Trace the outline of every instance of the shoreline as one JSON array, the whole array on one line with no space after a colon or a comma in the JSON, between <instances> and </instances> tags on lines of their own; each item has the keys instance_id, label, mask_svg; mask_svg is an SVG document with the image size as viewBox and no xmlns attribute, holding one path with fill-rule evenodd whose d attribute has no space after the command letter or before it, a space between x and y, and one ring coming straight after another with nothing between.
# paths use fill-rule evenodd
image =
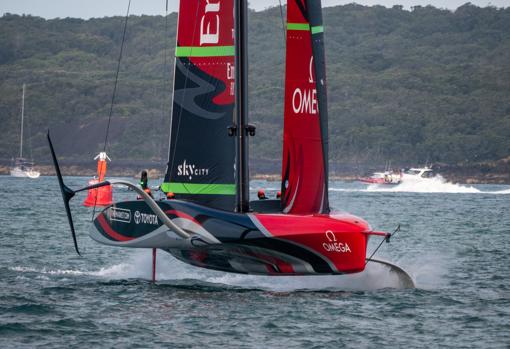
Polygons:
<instances>
[{"instance_id":1,"label":"shoreline","mask_svg":"<svg viewBox=\"0 0 510 349\"><path fill-rule=\"evenodd\" d=\"M447 169L442 166L437 171L446 181L457 184L503 184L510 185L510 172L498 171L463 171L459 168L453 169ZM138 178L142 169L148 170L149 178L153 179L162 178L164 175L163 171L153 167L139 166L134 165L132 166L110 166L106 174L111 177L119 177ZM96 168L91 166L71 165L61 165L61 170L66 176L93 177L96 173ZM281 181L281 175L277 173L263 173L252 170L251 180ZM351 182L358 180L360 176L354 173L345 171L345 173L334 172L329 175L330 180L338 180ZM43 176L55 176L55 172L52 165L39 165L34 167ZM10 171L9 166L4 166L0 165L0 175L9 175Z\"/></svg>"}]
</instances>

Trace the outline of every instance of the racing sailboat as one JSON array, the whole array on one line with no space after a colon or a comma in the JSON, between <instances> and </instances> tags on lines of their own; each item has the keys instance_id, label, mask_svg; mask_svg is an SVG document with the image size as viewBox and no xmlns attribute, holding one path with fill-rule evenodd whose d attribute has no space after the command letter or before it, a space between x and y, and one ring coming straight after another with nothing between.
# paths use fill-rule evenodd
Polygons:
<instances>
[{"instance_id":1,"label":"racing sailboat","mask_svg":"<svg viewBox=\"0 0 510 349\"><path fill-rule=\"evenodd\" d=\"M404 286L413 287L413 280L402 268L367 256L368 238L375 236L389 242L390 233L374 231L363 219L344 213L331 213L328 197L328 142L326 77L321 3L317 0L288 0L284 131L282 171L282 199L249 201L248 139L255 135L255 127L248 122L247 55L247 0L181 0L178 25L169 157L165 178L161 188L172 199L156 200L132 183L120 180L110 180L74 191L64 184L49 134L48 138L76 249L79 254L69 203L76 192L111 184L121 184L132 188L142 200L116 202L95 216L90 236L99 243L119 247L160 249L191 265L227 272L264 275L323 275L357 273L364 270L368 262L380 263L396 273Z\"/></svg>"},{"instance_id":2,"label":"racing sailboat","mask_svg":"<svg viewBox=\"0 0 510 349\"><path fill-rule=\"evenodd\" d=\"M20 149L19 156L15 160L13 166L10 170L10 175L13 177L29 178L34 179L38 178L41 174L37 171L33 169L34 162L23 157L23 147L24 125L25 93L27 85L23 84L22 91L21 119L20 138Z\"/></svg>"}]
</instances>

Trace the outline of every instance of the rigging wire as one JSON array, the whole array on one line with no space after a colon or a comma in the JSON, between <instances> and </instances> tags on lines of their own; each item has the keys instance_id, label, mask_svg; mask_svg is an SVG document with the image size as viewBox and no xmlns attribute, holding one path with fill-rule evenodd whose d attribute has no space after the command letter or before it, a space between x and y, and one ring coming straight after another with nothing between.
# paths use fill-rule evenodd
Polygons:
<instances>
[{"instance_id":1,"label":"rigging wire","mask_svg":"<svg viewBox=\"0 0 510 349\"><path fill-rule=\"evenodd\" d=\"M381 241L377 247L373 252L367 260L366 258L365 267L368 263L368 262L372 260L372 258L377 252L384 242L385 242L389 243L391 238L391 237L395 237L393 236L400 231L400 224L398 224L397 228L391 233L386 235L386 237Z\"/></svg>"},{"instance_id":2,"label":"rigging wire","mask_svg":"<svg viewBox=\"0 0 510 349\"><path fill-rule=\"evenodd\" d=\"M105 136L104 144L103 148L103 152L106 152L106 149L108 140L109 132L113 110L116 94L121 63L125 41L130 10L131 0L129 0L125 18L121 45L118 60L115 78L114 88L113 90L108 120ZM98 195L98 189L95 189L96 193L91 220L93 221L95 214Z\"/></svg>"},{"instance_id":3,"label":"rigging wire","mask_svg":"<svg viewBox=\"0 0 510 349\"><path fill-rule=\"evenodd\" d=\"M282 28L284 40L284 42L286 41L286 37L285 20L284 21L283 9L282 2L283 1L279 0L280 16L281 16Z\"/></svg>"},{"instance_id":4,"label":"rigging wire","mask_svg":"<svg viewBox=\"0 0 510 349\"><path fill-rule=\"evenodd\" d=\"M169 37L168 32L168 0L166 0L165 15L164 35L165 35L164 57L163 70L164 74L163 93L163 100L162 109L161 124L165 123L164 122L167 111L167 107L168 107L167 103L170 98L170 94L167 95L166 93L169 92L169 82L170 74L166 70L168 63L169 42L168 37ZM164 147L160 147L160 158L162 161L165 157Z\"/></svg>"},{"instance_id":5,"label":"rigging wire","mask_svg":"<svg viewBox=\"0 0 510 349\"><path fill-rule=\"evenodd\" d=\"M118 61L116 73L114 86L109 113L108 123L106 131L104 144L103 151L106 152L107 143L109 134L109 130L111 122L115 100L117 88L121 62L122 58L126 34L130 10L131 0L129 0L126 14L125 19L122 39L120 51Z\"/></svg>"},{"instance_id":6,"label":"rigging wire","mask_svg":"<svg viewBox=\"0 0 510 349\"><path fill-rule=\"evenodd\" d=\"M27 127L27 131L28 137L25 138L28 140L28 161L33 163L32 141L32 136L31 129L30 118L27 118L26 113L27 108L25 106L24 109L24 118L26 121ZM25 94L25 96L25 103L27 99ZM26 91L25 89L25 93L26 95Z\"/></svg>"},{"instance_id":7,"label":"rigging wire","mask_svg":"<svg viewBox=\"0 0 510 349\"><path fill-rule=\"evenodd\" d=\"M171 156L169 160L169 166L167 166L167 173L170 177L173 172L174 167L175 163L175 157L177 146L174 147L173 152L171 152L172 137L172 124L174 120L173 109L172 114L170 126L169 154L171 153ZM179 113L177 117L178 118L177 129L175 137L176 138L175 143L176 145L179 136L182 117L183 110L184 109L180 108ZM182 104L186 97L186 89L189 79L190 69L187 69L184 81L184 90L182 94L182 101L178 104ZM197 27L195 24L192 35L192 42L194 42L196 35L196 31ZM199 12L199 6L197 6L195 13L195 23L197 23ZM175 59L174 80L175 82L175 70L177 67L177 62L179 58L176 55ZM179 30L177 30L176 35L176 51L178 46L178 38ZM188 62L189 67L191 67L191 62ZM181 21L180 15L178 21ZM174 99L175 97L175 90L174 91ZM173 88L175 89L175 83Z\"/></svg>"}]
</instances>

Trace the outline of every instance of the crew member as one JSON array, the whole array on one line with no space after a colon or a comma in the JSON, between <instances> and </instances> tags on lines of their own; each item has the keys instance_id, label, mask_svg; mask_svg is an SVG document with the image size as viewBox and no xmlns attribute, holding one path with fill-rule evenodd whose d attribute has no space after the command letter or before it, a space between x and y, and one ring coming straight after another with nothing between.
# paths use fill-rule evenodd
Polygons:
<instances>
[{"instance_id":1,"label":"crew member","mask_svg":"<svg viewBox=\"0 0 510 349\"><path fill-rule=\"evenodd\" d=\"M260 201L261 200L266 200L267 198L265 194L265 191L262 189L260 189L257 194Z\"/></svg>"},{"instance_id":2,"label":"crew member","mask_svg":"<svg viewBox=\"0 0 510 349\"><path fill-rule=\"evenodd\" d=\"M281 191L278 191L276 195L276 199L280 199L281 197Z\"/></svg>"},{"instance_id":3,"label":"crew member","mask_svg":"<svg viewBox=\"0 0 510 349\"><path fill-rule=\"evenodd\" d=\"M150 196L153 197L150 189L148 185L148 175L146 170L143 170L141 173L140 184L141 188Z\"/></svg>"}]
</instances>

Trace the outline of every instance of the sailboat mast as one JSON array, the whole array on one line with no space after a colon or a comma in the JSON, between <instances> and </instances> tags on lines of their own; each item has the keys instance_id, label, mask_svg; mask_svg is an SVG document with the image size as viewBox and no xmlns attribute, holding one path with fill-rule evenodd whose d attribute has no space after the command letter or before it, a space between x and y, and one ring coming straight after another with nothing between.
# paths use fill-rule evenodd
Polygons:
<instances>
[{"instance_id":1,"label":"sailboat mast","mask_svg":"<svg viewBox=\"0 0 510 349\"><path fill-rule=\"evenodd\" d=\"M249 178L248 155L248 132L247 128L248 120L248 90L247 77L248 73L247 50L247 27L248 7L247 0L235 0L235 60L236 82L236 122L237 126L236 153L236 179L237 183L236 190L236 212L249 212Z\"/></svg>"},{"instance_id":2,"label":"sailboat mast","mask_svg":"<svg viewBox=\"0 0 510 349\"><path fill-rule=\"evenodd\" d=\"M25 90L25 84L23 84L22 100L21 113L21 122L20 141L20 156L18 157L22 158L23 156L23 134L24 116L24 108Z\"/></svg>"}]
</instances>

